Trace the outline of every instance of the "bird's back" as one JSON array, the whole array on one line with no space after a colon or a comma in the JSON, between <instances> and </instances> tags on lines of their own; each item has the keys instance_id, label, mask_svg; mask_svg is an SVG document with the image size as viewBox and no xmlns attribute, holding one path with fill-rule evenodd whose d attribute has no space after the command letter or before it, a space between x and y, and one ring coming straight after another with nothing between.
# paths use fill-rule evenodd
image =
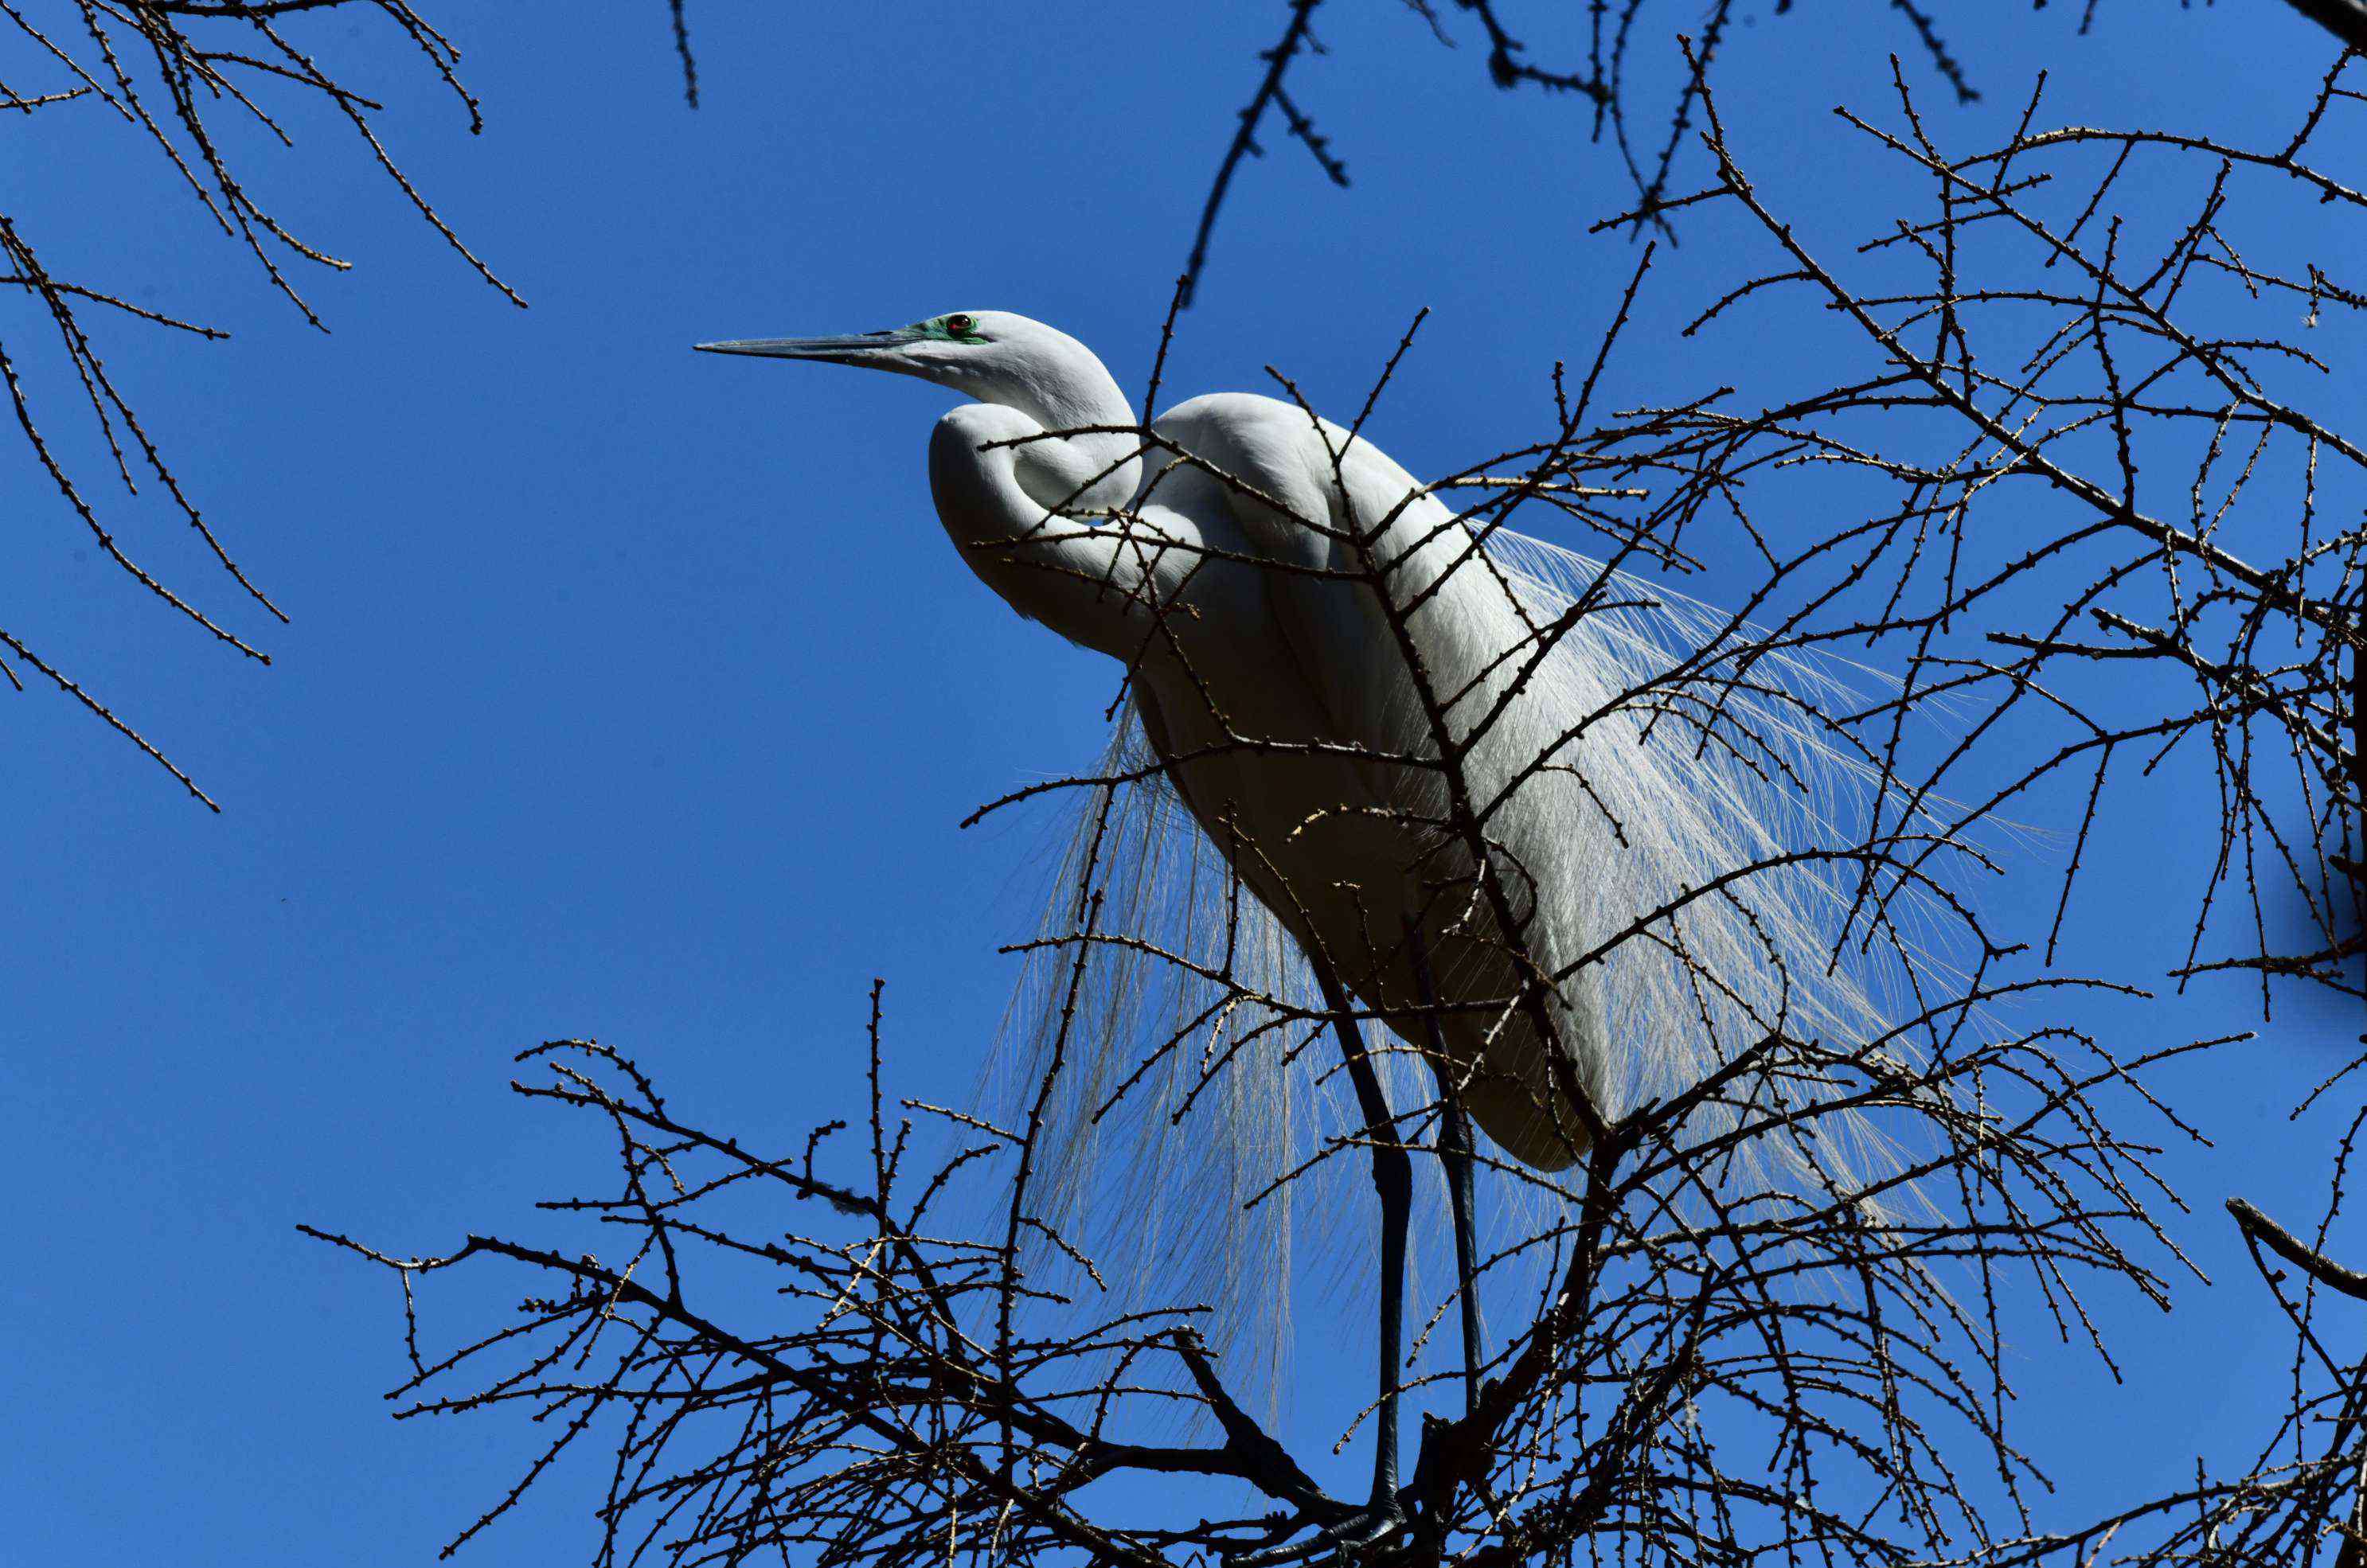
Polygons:
<instances>
[{"instance_id":1,"label":"bird's back","mask_svg":"<svg viewBox=\"0 0 2367 1568\"><path fill-rule=\"evenodd\" d=\"M1246 560L1211 560L1197 617L1177 620L1172 647L1147 648L1136 683L1145 730L1199 823L1263 903L1410 1047L1429 1052L1433 1016L1475 1121L1512 1155L1544 1169L1569 1165L1584 1145L1522 996L1522 980L1569 947L1560 904L1535 897L1536 834L1546 814L1517 803L1490 818L1495 902L1483 895L1439 770L1437 730L1410 671L1419 662L1457 741L1473 740L1488 691L1501 690L1527 637L1513 599L1450 512L1378 449L1274 399L1220 393L1181 405L1155 427L1201 466L1174 468L1144 499L1149 507L1173 506ZM1543 1000L1584 1079L1597 1069L1601 1028L1588 976L1575 976ZM1506 938L1503 911L1526 927L1519 942ZM1425 1006L1424 967L1444 1012ZM1379 594L1420 606L1392 616ZM1539 798L1557 788L1549 777L1523 787Z\"/></svg>"}]
</instances>

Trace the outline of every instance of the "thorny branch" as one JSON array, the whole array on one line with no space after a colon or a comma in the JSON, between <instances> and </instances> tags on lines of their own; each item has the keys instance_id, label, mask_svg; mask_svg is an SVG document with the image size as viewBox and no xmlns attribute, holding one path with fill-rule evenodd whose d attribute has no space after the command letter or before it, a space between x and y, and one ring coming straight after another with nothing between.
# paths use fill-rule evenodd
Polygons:
<instances>
[{"instance_id":1,"label":"thorny branch","mask_svg":"<svg viewBox=\"0 0 2367 1568\"><path fill-rule=\"evenodd\" d=\"M428 1351L409 1314L405 1417L524 1405L556 1432L535 1475L603 1420L615 1435L598 1559L693 1561L812 1550L833 1561L1024 1560L1072 1553L1141 1565L1262 1544L1285 1518L1345 1513L1226 1388L1192 1325L1195 1309L1123 1312L1100 1290L1065 1243L1038 1257L954 1229L953 1170L1006 1157L1022 1134L990 1125L924 1178L912 1161L914 1110L872 1101L867 1146L832 1156L831 1128L787 1153L762 1153L681 1121L631 1061L590 1042L555 1042L527 1054L553 1074L519 1093L598 1116L617 1139L622 1183L616 1193L543 1204L592 1217L619 1238L597 1256L479 1235L446 1258L398 1258L342 1236L310 1230L412 1281L497 1259L553 1279L559 1292L524 1300L519 1321L451 1351ZM2099 1269L2159 1286L2110 1235L2130 1216L2144 1155L2103 1134L2076 1077L2037 1091L2018 1123L1943 1103L1976 1080L2057 1077L2036 1040L1970 1049L1928 1075L1865 1079L1857 1101L1916 1098L1958 1142L1946 1164L1973 1181L1995 1216L1882 1221L1881 1192L1805 1194L1779 1210L1764 1197L1681 1221L1641 1151L1672 1126L1643 1115L1593 1161L1571 1219L1490 1268L1536 1267L1560 1282L1545 1314L1505 1354L1474 1413L1429 1426L1406 1497L1425 1540L1522 1555L1556 1539L1640 1537L1674 1560L1760 1532L1807 1534L1849 1561L1893 1562L1907 1552L1882 1527L1821 1510L1813 1500L1826 1473L1867 1467L1914 1501L1915 1540L1928 1549L1965 1510L1948 1496L1942 1426L1988 1433L1993 1347L1952 1362L1931 1337L1982 1335L1933 1276L1976 1247L2025 1258L2069 1299L2073 1274ZM1124 1471L1233 1483L1171 1503L1086 1504L1088 1483ZM1775 1419L1797 1451L1775 1479L1716 1436L1722 1423ZM813 1222L786 1234L742 1233L706 1216L752 1201L814 1206ZM1017 1336L1004 1357L992 1326L1006 1292L1059 1328ZM1178 1444L1141 1433L1172 1405L1204 1413L1201 1439ZM770 1279L778 1305L754 1311L762 1328L726 1327L728 1303L744 1318ZM1795 1066L1844 1075L1851 1065L1811 1051ZM454 1545L504 1513L524 1488L500 1498ZM1662 1147L1700 1177L1710 1152ZM1811 1119L1779 1119L1794 1136L1812 1134ZM436 1392L471 1369L478 1386Z\"/></svg>"}]
</instances>

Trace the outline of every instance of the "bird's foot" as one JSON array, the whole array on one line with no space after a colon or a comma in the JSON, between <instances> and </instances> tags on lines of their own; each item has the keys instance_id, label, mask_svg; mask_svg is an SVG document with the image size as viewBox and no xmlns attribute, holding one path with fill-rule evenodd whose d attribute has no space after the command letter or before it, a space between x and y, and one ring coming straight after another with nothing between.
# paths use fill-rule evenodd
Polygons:
<instances>
[{"instance_id":1,"label":"bird's foot","mask_svg":"<svg viewBox=\"0 0 2367 1568\"><path fill-rule=\"evenodd\" d=\"M1282 1564L1295 1563L1335 1552L1343 1557L1362 1557L1375 1554L1410 1529L1410 1519L1394 1494L1386 1499L1324 1525L1306 1540L1244 1552L1224 1554L1221 1560L1225 1568L1275 1568Z\"/></svg>"}]
</instances>

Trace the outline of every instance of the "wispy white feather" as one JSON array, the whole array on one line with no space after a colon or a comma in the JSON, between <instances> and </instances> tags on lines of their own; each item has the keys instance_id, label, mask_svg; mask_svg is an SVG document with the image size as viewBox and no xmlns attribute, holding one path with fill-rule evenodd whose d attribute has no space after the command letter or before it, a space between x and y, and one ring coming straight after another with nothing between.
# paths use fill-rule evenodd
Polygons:
<instances>
[{"instance_id":1,"label":"wispy white feather","mask_svg":"<svg viewBox=\"0 0 2367 1568\"><path fill-rule=\"evenodd\" d=\"M1854 864L1806 863L1749 876L1724 894L1683 901L1716 876L1806 847L1857 844L1882 802L1877 773L1830 722L1863 705L1880 678L1835 660L1774 650L1720 612L1543 541L1500 529L1457 571L1475 590L1415 618L1418 635L1450 626L1464 648L1424 646L1441 670L1503 668L1457 707L1475 711L1519 663L1500 659L1579 603L1588 605L1496 722L1470 764L1484 796L1547 751L1568 769L1535 775L1513 793L1491 830L1537 874L1546 900L1536 957L1554 968L1573 964L1650 909L1683 906L1583 971L1602 1018L1601 1061L1583 1064L1609 1117L1694 1083L1778 1022L1790 1035L1838 1043L1879 1035L1900 1006L1896 970L1931 962L1913 931L1836 949L1845 914L1860 906ZM1101 784L1069 792L1072 823L1042 931L1132 939L1038 948L1030 957L1008 1021L1001 1079L1031 1091L1060 1035L1062 1067L1048 1104L1040 1213L1103 1260L1121 1295L1147 1303L1202 1300L1238 1373L1270 1384L1282 1369L1294 1279L1356 1276L1368 1266L1371 1202L1362 1156L1309 1161L1357 1124L1331 1042L1303 1021L1282 1025L1273 1006L1319 1009L1314 981L1287 933L1238 883L1158 771L1130 712L1111 737ZM1812 1173L1783 1148L1730 1166L1730 1182L1850 1182L1886 1160L1871 1127L1854 1148L1825 1147ZM1545 1212L1531 1179L1483 1182L1483 1254ZM1435 1098L1427 1072L1372 1029L1393 1104L1402 1111ZM1736 1115L1715 1107L1701 1113L1699 1134Z\"/></svg>"}]
</instances>

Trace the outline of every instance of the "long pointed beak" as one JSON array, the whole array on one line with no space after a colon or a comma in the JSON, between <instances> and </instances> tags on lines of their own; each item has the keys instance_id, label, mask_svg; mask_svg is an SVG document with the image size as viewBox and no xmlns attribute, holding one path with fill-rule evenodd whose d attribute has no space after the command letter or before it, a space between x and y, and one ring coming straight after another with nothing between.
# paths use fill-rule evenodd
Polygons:
<instances>
[{"instance_id":1,"label":"long pointed beak","mask_svg":"<svg viewBox=\"0 0 2367 1568\"><path fill-rule=\"evenodd\" d=\"M807 337L729 340L697 344L692 346L698 352L809 360L859 365L869 363L879 351L891 349L921 340L923 334L912 329L893 329L872 333Z\"/></svg>"}]
</instances>

